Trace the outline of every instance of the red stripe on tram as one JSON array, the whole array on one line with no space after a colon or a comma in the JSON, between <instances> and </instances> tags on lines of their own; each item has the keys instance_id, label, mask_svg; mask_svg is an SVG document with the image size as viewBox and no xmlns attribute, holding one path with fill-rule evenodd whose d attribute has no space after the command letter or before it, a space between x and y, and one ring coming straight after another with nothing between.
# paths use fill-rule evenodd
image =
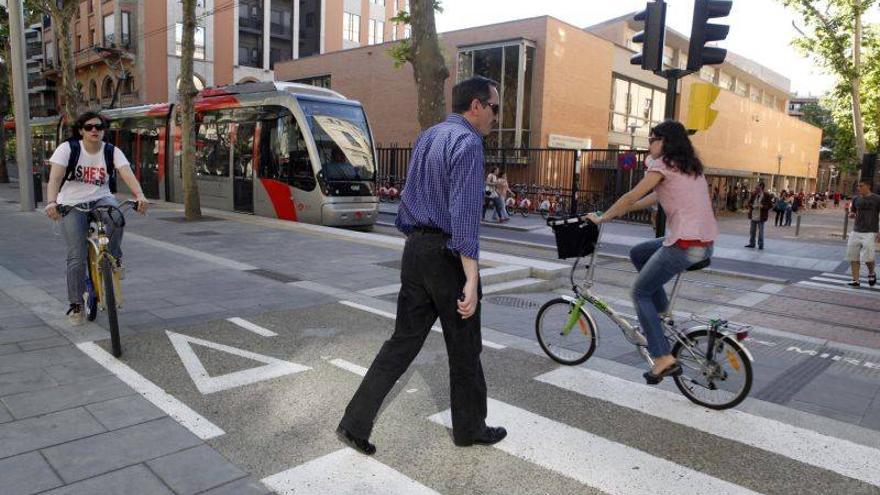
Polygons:
<instances>
[{"instance_id":1,"label":"red stripe on tram","mask_svg":"<svg viewBox=\"0 0 880 495\"><path fill-rule=\"evenodd\" d=\"M297 221L297 215L289 185L276 180L260 178L260 181L267 193L273 205L277 218L292 221Z\"/></svg>"}]
</instances>

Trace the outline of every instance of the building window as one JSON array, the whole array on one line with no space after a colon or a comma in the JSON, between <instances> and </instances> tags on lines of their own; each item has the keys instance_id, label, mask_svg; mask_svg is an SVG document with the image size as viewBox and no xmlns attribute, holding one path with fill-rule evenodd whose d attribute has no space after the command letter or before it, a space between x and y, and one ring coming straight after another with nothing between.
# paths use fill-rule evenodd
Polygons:
<instances>
[{"instance_id":1,"label":"building window","mask_svg":"<svg viewBox=\"0 0 880 495\"><path fill-rule=\"evenodd\" d=\"M705 81L712 83L714 83L715 77L715 69L711 67L704 66L700 71L700 78Z\"/></svg>"},{"instance_id":2,"label":"building window","mask_svg":"<svg viewBox=\"0 0 880 495\"><path fill-rule=\"evenodd\" d=\"M45 57L45 63L47 68L51 68L54 67L55 56L54 47L54 41L47 41L45 44L45 48L46 52Z\"/></svg>"},{"instance_id":3,"label":"building window","mask_svg":"<svg viewBox=\"0 0 880 495\"><path fill-rule=\"evenodd\" d=\"M277 9L272 9L270 17L270 31L272 35L286 37L292 36L292 22L293 14L291 10Z\"/></svg>"},{"instance_id":4,"label":"building window","mask_svg":"<svg viewBox=\"0 0 880 495\"><path fill-rule=\"evenodd\" d=\"M122 20L122 27L121 46L125 47L129 47L131 39L130 34L130 12L121 12Z\"/></svg>"},{"instance_id":5,"label":"building window","mask_svg":"<svg viewBox=\"0 0 880 495\"><path fill-rule=\"evenodd\" d=\"M734 79L728 74L719 70L719 86L724 89L732 91L734 88Z\"/></svg>"},{"instance_id":6,"label":"building window","mask_svg":"<svg viewBox=\"0 0 880 495\"><path fill-rule=\"evenodd\" d=\"M194 36L194 59L199 59L201 60L205 59L205 28L197 25ZM175 31L176 47L176 56L182 56L182 47L183 25L177 22Z\"/></svg>"},{"instance_id":7,"label":"building window","mask_svg":"<svg viewBox=\"0 0 880 495\"><path fill-rule=\"evenodd\" d=\"M95 30L93 29L92 28L89 32L89 37L90 35L89 42L89 46L95 46L95 39L96 41L95 34Z\"/></svg>"},{"instance_id":8,"label":"building window","mask_svg":"<svg viewBox=\"0 0 880 495\"><path fill-rule=\"evenodd\" d=\"M748 95L748 85L738 79L735 82L735 93L740 96L744 97Z\"/></svg>"},{"instance_id":9,"label":"building window","mask_svg":"<svg viewBox=\"0 0 880 495\"><path fill-rule=\"evenodd\" d=\"M111 99L113 94L113 80L108 76L104 78L102 85L101 97L104 102L108 104Z\"/></svg>"},{"instance_id":10,"label":"building window","mask_svg":"<svg viewBox=\"0 0 880 495\"><path fill-rule=\"evenodd\" d=\"M368 44L379 44L384 43L384 22L373 19L369 19L369 23Z\"/></svg>"},{"instance_id":11,"label":"building window","mask_svg":"<svg viewBox=\"0 0 880 495\"><path fill-rule=\"evenodd\" d=\"M635 128L635 134L639 136L647 136L650 128L662 121L664 117L665 103L665 92L659 89L615 75L612 84L612 92L610 130L628 134L632 132L631 126Z\"/></svg>"},{"instance_id":12,"label":"building window","mask_svg":"<svg viewBox=\"0 0 880 495\"><path fill-rule=\"evenodd\" d=\"M205 88L205 84L203 80L197 74L193 74L193 84L196 91L201 91ZM181 80L179 76L176 81L176 87L179 92L180 89Z\"/></svg>"},{"instance_id":13,"label":"building window","mask_svg":"<svg viewBox=\"0 0 880 495\"><path fill-rule=\"evenodd\" d=\"M304 84L325 88L330 89L331 87L331 75L320 75L322 76L317 76L306 78L291 80L289 82Z\"/></svg>"},{"instance_id":14,"label":"building window","mask_svg":"<svg viewBox=\"0 0 880 495\"><path fill-rule=\"evenodd\" d=\"M384 6L385 6L385 0L371 0L371 2L377 5Z\"/></svg>"},{"instance_id":15,"label":"building window","mask_svg":"<svg viewBox=\"0 0 880 495\"><path fill-rule=\"evenodd\" d=\"M411 27L408 25L404 27L403 39L409 39L411 36Z\"/></svg>"},{"instance_id":16,"label":"building window","mask_svg":"<svg viewBox=\"0 0 880 495\"><path fill-rule=\"evenodd\" d=\"M103 46L108 47L113 46L114 42L114 35L115 29L114 16L111 14L103 17L102 21L103 35Z\"/></svg>"},{"instance_id":17,"label":"building window","mask_svg":"<svg viewBox=\"0 0 880 495\"><path fill-rule=\"evenodd\" d=\"M457 80L461 81L474 76L484 76L499 82L500 107L498 117L498 129L494 130L486 139L486 147L491 148L506 148L525 147L529 146L531 87L531 76L534 57L534 47L522 40L499 46L465 48L459 50ZM519 76L522 71L525 75L521 89Z\"/></svg>"},{"instance_id":18,"label":"building window","mask_svg":"<svg viewBox=\"0 0 880 495\"><path fill-rule=\"evenodd\" d=\"M87 9L89 14L92 14L94 10L93 5L93 0L87 0Z\"/></svg>"},{"instance_id":19,"label":"building window","mask_svg":"<svg viewBox=\"0 0 880 495\"><path fill-rule=\"evenodd\" d=\"M91 80L89 84L89 104L92 105L96 104L98 100L98 93L97 84L95 80Z\"/></svg>"},{"instance_id":20,"label":"building window","mask_svg":"<svg viewBox=\"0 0 880 495\"><path fill-rule=\"evenodd\" d=\"M360 16L345 11L344 15L343 34L344 40L359 43Z\"/></svg>"}]
</instances>

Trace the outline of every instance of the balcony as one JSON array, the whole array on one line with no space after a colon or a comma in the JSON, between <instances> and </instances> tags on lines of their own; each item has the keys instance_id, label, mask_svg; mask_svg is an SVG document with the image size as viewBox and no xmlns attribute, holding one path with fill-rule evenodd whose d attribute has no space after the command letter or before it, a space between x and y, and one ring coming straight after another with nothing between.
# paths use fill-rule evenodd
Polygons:
<instances>
[{"instance_id":1,"label":"balcony","mask_svg":"<svg viewBox=\"0 0 880 495\"><path fill-rule=\"evenodd\" d=\"M270 33L272 37L279 38L287 40L292 40L293 32L291 26L286 26L279 24L272 23L270 26Z\"/></svg>"},{"instance_id":2,"label":"balcony","mask_svg":"<svg viewBox=\"0 0 880 495\"><path fill-rule=\"evenodd\" d=\"M262 34L263 30L263 22L261 17L239 17L239 29L256 34Z\"/></svg>"}]
</instances>

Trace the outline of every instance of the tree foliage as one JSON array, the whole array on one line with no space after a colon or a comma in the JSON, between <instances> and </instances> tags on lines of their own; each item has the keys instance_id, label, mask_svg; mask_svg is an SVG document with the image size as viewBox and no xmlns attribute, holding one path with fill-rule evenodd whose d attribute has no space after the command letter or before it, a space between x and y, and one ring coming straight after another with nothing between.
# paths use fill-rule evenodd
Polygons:
<instances>
[{"instance_id":1,"label":"tree foliage","mask_svg":"<svg viewBox=\"0 0 880 495\"><path fill-rule=\"evenodd\" d=\"M401 11L392 20L393 22L408 24L412 27L410 38L402 40L387 51L398 68L407 63L412 64L418 99L418 117L421 128L425 129L443 120L446 110L444 88L449 73L437 36L435 20L435 12L442 12L441 2L437 0L412 0L410 4L411 12Z\"/></svg>"},{"instance_id":2,"label":"tree foliage","mask_svg":"<svg viewBox=\"0 0 880 495\"><path fill-rule=\"evenodd\" d=\"M847 160L841 164L857 161L862 153L878 147L878 117L880 98L880 30L877 25L863 25L863 15L876 4L878 0L777 0L797 13L804 28L795 25L801 35L792 42L804 55L808 56L825 72L835 77L837 82L835 89L824 99L823 104L830 112L835 124L835 156Z\"/></svg>"},{"instance_id":3,"label":"tree foliage","mask_svg":"<svg viewBox=\"0 0 880 495\"><path fill-rule=\"evenodd\" d=\"M71 29L74 17L80 4L80 0L32 0L33 6L43 12L48 13L51 18L54 39L58 48L61 80L60 88L62 96L63 108L63 115L69 123L76 117L84 106L81 87L77 82L75 75L75 58L74 54Z\"/></svg>"}]
</instances>

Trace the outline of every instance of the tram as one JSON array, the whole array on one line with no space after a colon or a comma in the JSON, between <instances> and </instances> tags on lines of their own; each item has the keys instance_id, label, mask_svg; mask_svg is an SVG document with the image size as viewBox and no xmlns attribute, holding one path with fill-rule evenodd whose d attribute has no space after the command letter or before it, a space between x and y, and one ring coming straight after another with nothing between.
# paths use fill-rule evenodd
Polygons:
<instances>
[{"instance_id":1,"label":"tram","mask_svg":"<svg viewBox=\"0 0 880 495\"><path fill-rule=\"evenodd\" d=\"M202 206L328 226L368 227L376 223L379 201L376 195L376 155L373 137L362 105L326 88L284 82L259 82L205 89L200 92L195 103L196 140L196 181ZM104 139L120 148L131 161L133 170L148 198L183 203L179 105L157 104L106 110L101 112L111 123Z\"/></svg>"}]
</instances>

